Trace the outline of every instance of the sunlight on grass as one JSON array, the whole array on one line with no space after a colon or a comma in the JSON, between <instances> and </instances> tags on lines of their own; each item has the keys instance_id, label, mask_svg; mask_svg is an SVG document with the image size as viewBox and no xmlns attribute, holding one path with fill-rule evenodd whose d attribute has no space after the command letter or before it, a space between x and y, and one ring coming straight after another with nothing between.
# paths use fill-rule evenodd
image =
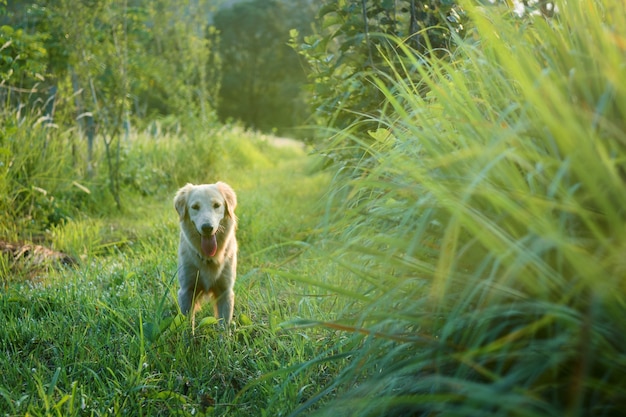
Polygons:
<instances>
[{"instance_id":1,"label":"sunlight on grass","mask_svg":"<svg viewBox=\"0 0 626 417\"><path fill-rule=\"evenodd\" d=\"M325 154L340 155L332 194L339 214L330 222L327 247L336 246L329 257L355 275L353 283L338 292L355 303L333 326L343 328L361 342L349 364L331 386L342 392L321 414L362 415L612 415L624 406L624 355L614 347L624 345L624 266L620 259L624 251L626 192L624 164L626 79L623 67L626 20L608 1L559 3L560 14L551 20L538 16L519 18L500 6L484 7L463 3L475 26L468 39L457 39L458 49L446 58L420 57L397 40L398 60L405 63L389 77L372 73L371 80L387 98L380 116L363 116L364 123L376 122L380 128L365 137L357 135L359 124L337 133Z\"/></svg>"}]
</instances>

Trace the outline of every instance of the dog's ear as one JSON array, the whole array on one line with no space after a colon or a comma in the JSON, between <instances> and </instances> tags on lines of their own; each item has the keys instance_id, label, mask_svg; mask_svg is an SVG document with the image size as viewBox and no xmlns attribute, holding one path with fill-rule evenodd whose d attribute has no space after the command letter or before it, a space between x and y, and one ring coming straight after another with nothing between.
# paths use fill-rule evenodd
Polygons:
<instances>
[{"instance_id":1,"label":"dog's ear","mask_svg":"<svg viewBox=\"0 0 626 417\"><path fill-rule=\"evenodd\" d=\"M216 184L219 190L224 197L226 204L227 212L229 216L234 220L236 220L235 209L237 205L237 199L236 194L232 188L227 184L223 182L217 182Z\"/></svg>"},{"instance_id":2,"label":"dog's ear","mask_svg":"<svg viewBox=\"0 0 626 417\"><path fill-rule=\"evenodd\" d=\"M179 215L180 220L182 221L186 214L187 198L190 191L193 187L193 184L188 183L183 187L179 189L174 198L174 206Z\"/></svg>"}]
</instances>

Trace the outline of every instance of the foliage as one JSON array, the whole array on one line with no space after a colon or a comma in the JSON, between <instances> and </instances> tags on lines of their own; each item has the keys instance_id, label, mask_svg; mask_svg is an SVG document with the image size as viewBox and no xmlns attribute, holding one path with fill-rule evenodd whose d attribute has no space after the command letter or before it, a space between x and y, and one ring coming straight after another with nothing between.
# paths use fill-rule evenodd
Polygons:
<instances>
[{"instance_id":1,"label":"foliage","mask_svg":"<svg viewBox=\"0 0 626 417\"><path fill-rule=\"evenodd\" d=\"M456 48L433 50L410 44L408 33L373 34L408 27L411 11L396 10L397 24L390 21L392 1L330 1L321 12L334 32L305 40L303 47L325 73L317 71L320 101L348 91L346 106L326 107L325 123L335 124L323 154L332 156L334 182L305 174L306 161L301 149L276 150L263 138L233 127L214 128L196 100L182 131L177 116L161 134L162 119L146 132L132 131L119 143L120 187L133 210L112 214L102 147L94 147L94 175L87 175L84 142L74 126L50 122L75 117L73 76L51 64L73 56L74 73L98 85L114 111L134 108L135 77L143 40L150 39L145 10L97 9L99 19L84 21L105 31L72 28L72 34L93 34L83 45L87 55L65 54L48 46L49 70L58 76L62 108L52 121L43 107L4 107L0 117L0 234L45 234L51 245L80 259L79 265L23 283L6 257L0 255L0 352L0 412L12 415L188 415L295 415L311 411L324 415L617 415L625 408L624 302L626 90L624 71L626 17L612 0L562 1L551 20L540 14L516 15L502 5L463 1L465 33L449 30ZM175 307L176 218L170 198L180 183L214 181L218 174L239 192L241 260L237 289L237 326L231 335L218 335L207 318L193 334ZM163 50L191 52L166 35L161 35ZM179 98L206 97L181 80ZM98 46L115 66L98 65ZM161 68L188 70L174 58ZM87 87L80 98L94 103L94 93ZM324 211L317 205L324 193L330 197ZM199 66L184 75L202 78ZM320 242L316 222L325 219ZM176 82L175 74L161 78L162 83ZM113 128L102 111L103 129ZM155 2L155 16L166 12Z\"/></svg>"},{"instance_id":2,"label":"foliage","mask_svg":"<svg viewBox=\"0 0 626 417\"><path fill-rule=\"evenodd\" d=\"M380 115L337 133L326 152L338 154L348 145L364 156L358 162L338 160L334 168L338 174L331 190L339 214L329 226L329 257L354 274L354 285L333 286L323 279L299 278L332 289L352 302L339 320L318 325L351 333L352 358L348 366L299 412L331 393L337 397L321 415L606 415L617 415L624 407L626 381L624 285L625 211L626 76L623 69L626 16L609 0L558 3L559 13L552 20L536 14L521 18L505 8L462 3L474 27L449 58L425 57L408 48L403 40L396 40L399 58L390 56L390 76L372 75L367 79L386 97ZM350 345L345 340L337 345L346 350ZM362 128L377 125L364 136Z\"/></svg>"},{"instance_id":3,"label":"foliage","mask_svg":"<svg viewBox=\"0 0 626 417\"><path fill-rule=\"evenodd\" d=\"M34 87L43 80L47 72L46 60L47 56L47 52L43 44L46 35L38 34L31 35L20 29L16 29L7 25L2 25L0 28L0 74L1 86L7 88L12 85L18 86L22 89L28 90ZM7 102L6 93L0 95L0 100Z\"/></svg>"},{"instance_id":4,"label":"foliage","mask_svg":"<svg viewBox=\"0 0 626 417\"><path fill-rule=\"evenodd\" d=\"M384 98L380 91L371 84L368 76L373 73L388 74L390 66L399 65L406 59L401 51L387 36L395 36L401 39L409 46L422 54L424 59L441 54L441 48L451 48L450 39L456 34L462 34L465 29L464 11L453 2L445 0L414 1L356 0L332 1L328 0L319 8L318 17L319 34L301 37L299 33L292 32L291 44L306 60L311 68L310 79L311 84L310 103L315 111L317 125L345 128L355 120L362 119L363 131L373 128L367 121L369 117L377 115ZM412 72L412 78L420 75L416 72Z\"/></svg>"},{"instance_id":5,"label":"foliage","mask_svg":"<svg viewBox=\"0 0 626 417\"><path fill-rule=\"evenodd\" d=\"M108 171L99 169L98 162L93 166L96 174L89 176L83 162L85 149L78 145L81 139L73 129L63 129L56 125L48 123L49 119L40 112L28 113L24 110L19 114L6 109L0 116L0 213L0 235L24 238L39 237L56 226L85 216L102 215L109 212L115 203L107 191L109 186ZM120 189L122 197L132 199L134 195L153 196L192 180L198 182L204 181L227 167L225 161L214 156L223 152L222 146L235 156L247 142L237 139L242 132L228 128L215 128L209 131L197 127L190 135L162 133L156 136L147 132L130 132L120 153ZM102 154L104 149L96 147L93 157L94 161L106 161ZM251 157L241 162L255 167L256 161Z\"/></svg>"},{"instance_id":6,"label":"foliage","mask_svg":"<svg viewBox=\"0 0 626 417\"><path fill-rule=\"evenodd\" d=\"M219 55L219 38L214 27L208 24L208 16L216 10L216 2L207 0L176 2L162 0L147 2L142 10L145 15L142 20L143 26L140 34L142 53L137 55L136 68L133 79L139 90L136 95L136 106L146 110L138 110L139 115L148 116L152 112L161 116L172 115L185 116L184 120L198 118L206 123L214 121L222 75L221 59ZM162 28L157 32L153 28Z\"/></svg>"},{"instance_id":7,"label":"foliage","mask_svg":"<svg viewBox=\"0 0 626 417\"><path fill-rule=\"evenodd\" d=\"M25 34L33 31L34 40L28 43L45 51L49 72L44 85L64 84L67 80L71 90L63 93L70 95L84 89L82 104L78 102L76 111L94 110L90 103L112 94L115 89L125 91L123 99L113 99L115 105L135 114L138 120L147 116L183 115L187 112L210 116L212 106L216 101L220 67L215 57L215 39L205 17L214 10L214 2L202 1L169 2L165 1L154 2L111 0L96 2L49 1L41 0L9 5L9 13L2 20ZM65 105L69 106L75 102L69 101ZM68 20L76 23L68 26Z\"/></svg>"},{"instance_id":8,"label":"foliage","mask_svg":"<svg viewBox=\"0 0 626 417\"><path fill-rule=\"evenodd\" d=\"M160 115L172 115L180 120L188 132L197 131L195 123L207 130L215 122L214 109L220 81L220 64L216 57L215 32L209 27L206 17L214 4L207 1L166 2L129 2L125 0L89 1L62 1L49 2L44 0L9 6L9 11L3 19L17 27L3 26L2 34L12 37L3 45L10 52L5 59L3 86L13 93L12 102L21 102L26 91L31 108L26 111L37 112L37 99L46 102L46 115L61 128L71 129L78 126L86 136L86 141L72 140L72 147L65 150L69 154L81 143L85 143L84 165L88 167L85 177L89 180L96 166L106 170L108 187L117 205L121 209L122 181L129 174L123 171L124 140L130 135L131 121L138 122L140 126ZM94 161L96 140L101 140L105 165ZM38 89L32 89L35 76L38 83ZM77 182L86 179L77 177Z\"/></svg>"},{"instance_id":9,"label":"foliage","mask_svg":"<svg viewBox=\"0 0 626 417\"><path fill-rule=\"evenodd\" d=\"M266 132L279 131L285 134L285 129L302 124L304 116L303 112L304 105L300 90L305 81L305 73L296 53L287 44L290 29L296 28L306 33L310 32L309 25L313 15L312 2L308 0L284 1L254 0L235 4L231 7L221 9L215 14L214 21L221 40L219 48L222 64L227 70L223 74L218 113L222 121L240 120L246 127Z\"/></svg>"}]
</instances>

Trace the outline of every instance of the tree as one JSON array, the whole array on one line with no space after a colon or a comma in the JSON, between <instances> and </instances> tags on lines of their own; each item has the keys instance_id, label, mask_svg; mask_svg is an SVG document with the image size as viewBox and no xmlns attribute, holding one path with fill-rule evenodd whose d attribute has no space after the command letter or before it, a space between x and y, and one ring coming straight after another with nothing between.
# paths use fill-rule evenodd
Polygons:
<instances>
[{"instance_id":1,"label":"tree","mask_svg":"<svg viewBox=\"0 0 626 417\"><path fill-rule=\"evenodd\" d=\"M435 51L444 51L452 48L452 33L462 34L465 29L463 11L450 0L345 0L341 1L325 0L319 9L317 19L318 33L309 37L295 33L290 43L307 61L311 67L310 80L311 87L310 104L315 110L318 124L344 128L377 112L383 100L382 94L371 83L369 77L375 75L382 79L393 70L394 66L402 64L403 58L396 41L403 42L424 59ZM373 128L367 123L360 123L360 129L365 130Z\"/></svg>"},{"instance_id":2,"label":"tree","mask_svg":"<svg viewBox=\"0 0 626 417\"><path fill-rule=\"evenodd\" d=\"M137 56L143 61L138 63L139 70L134 78L138 91L135 99L137 108L145 105L148 116L177 114L186 118L213 119L218 99L218 93L221 82L221 62L218 55L219 38L213 26L210 25L210 17L216 10L215 1L205 0L187 0L181 1L158 0L143 2L144 27L141 33L140 43L143 53Z\"/></svg>"},{"instance_id":3,"label":"tree","mask_svg":"<svg viewBox=\"0 0 626 417\"><path fill-rule=\"evenodd\" d=\"M4 49L0 63L0 72L3 77L2 86L9 91L25 92L34 97L39 96L56 106L55 123L66 125L80 124L87 133L87 166L92 168L92 151L96 137L103 139L110 190L119 208L122 155L122 136L128 133L131 121L146 123L146 119L171 115L189 122L205 123L215 120L214 109L220 82L220 65L216 58L215 31L210 28L209 19L215 3L208 0L187 0L175 2L164 0L32 0L11 4L1 20L13 26L2 26L0 37ZM48 88L55 92L53 99L47 100Z\"/></svg>"},{"instance_id":4,"label":"tree","mask_svg":"<svg viewBox=\"0 0 626 417\"><path fill-rule=\"evenodd\" d=\"M224 69L218 111L219 118L224 121L231 119L241 120L248 127L265 131L270 131L275 128L282 131L286 128L298 125L303 119L303 101L299 91L306 80L306 74L297 54L287 45L291 28L296 27L308 33L313 14L311 2L307 0L289 1L263 0L253 0L222 9L215 16L215 25L219 32L221 41L219 49Z\"/></svg>"},{"instance_id":5,"label":"tree","mask_svg":"<svg viewBox=\"0 0 626 417\"><path fill-rule=\"evenodd\" d=\"M37 86L43 82L48 73L48 52L45 47L46 35L38 33L31 34L19 27L8 24L8 18L0 19L0 88L0 100L6 104L18 101L23 92L30 96L37 91ZM4 6L0 6L0 12L4 11Z\"/></svg>"}]
</instances>

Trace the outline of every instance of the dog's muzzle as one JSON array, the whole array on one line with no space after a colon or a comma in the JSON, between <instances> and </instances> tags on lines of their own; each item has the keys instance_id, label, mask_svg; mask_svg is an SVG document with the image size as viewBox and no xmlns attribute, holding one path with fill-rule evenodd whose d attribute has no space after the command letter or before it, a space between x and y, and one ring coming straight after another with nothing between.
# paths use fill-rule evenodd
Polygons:
<instances>
[{"instance_id":1,"label":"dog's muzzle","mask_svg":"<svg viewBox=\"0 0 626 417\"><path fill-rule=\"evenodd\" d=\"M208 223L205 223L200 227L201 231L201 249L202 255L208 258L215 256L217 249L217 244L216 235L213 231L214 229L212 225Z\"/></svg>"}]
</instances>

